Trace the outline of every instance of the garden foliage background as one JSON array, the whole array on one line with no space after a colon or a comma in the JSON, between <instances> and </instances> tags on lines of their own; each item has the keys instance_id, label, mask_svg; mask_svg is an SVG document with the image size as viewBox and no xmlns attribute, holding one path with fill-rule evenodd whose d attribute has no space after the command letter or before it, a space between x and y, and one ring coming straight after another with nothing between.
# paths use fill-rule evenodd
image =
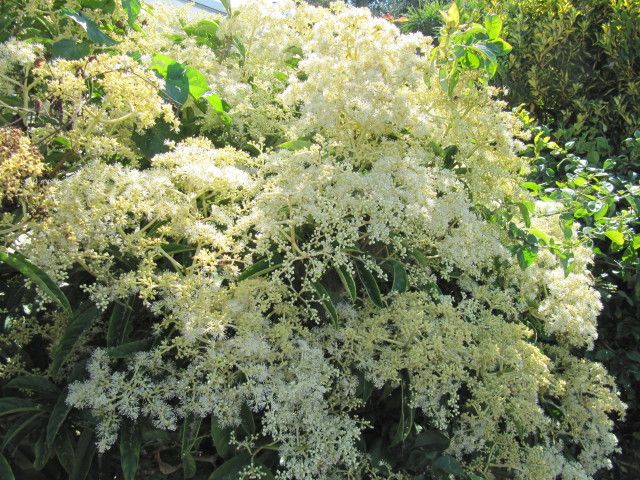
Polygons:
<instances>
[{"instance_id":1,"label":"garden foliage background","mask_svg":"<svg viewBox=\"0 0 640 480\"><path fill-rule=\"evenodd\" d=\"M380 20L363 10L254 3L216 18L150 8L134 0L8 1L0 5L0 176L2 207L0 261L2 323L0 377L1 478L305 478L634 479L640 477L640 355L639 196L640 138L640 3L635 0L524 0L369 4Z\"/></svg>"}]
</instances>

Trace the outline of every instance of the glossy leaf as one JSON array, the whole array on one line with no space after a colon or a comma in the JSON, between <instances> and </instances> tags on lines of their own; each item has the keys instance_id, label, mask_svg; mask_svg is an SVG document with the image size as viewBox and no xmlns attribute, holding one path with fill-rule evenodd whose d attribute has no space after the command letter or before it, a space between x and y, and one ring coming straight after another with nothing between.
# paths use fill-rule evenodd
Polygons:
<instances>
[{"instance_id":1,"label":"glossy leaf","mask_svg":"<svg viewBox=\"0 0 640 480\"><path fill-rule=\"evenodd\" d=\"M128 22L130 26L133 26L138 17L141 10L141 4L140 0L122 0L122 5L127 14L128 18Z\"/></svg>"},{"instance_id":2,"label":"glossy leaf","mask_svg":"<svg viewBox=\"0 0 640 480\"><path fill-rule=\"evenodd\" d=\"M69 477L69 480L84 480L86 479L92 464L96 451L95 438L92 427L86 427L81 433L76 446L74 462L72 471Z\"/></svg>"},{"instance_id":3,"label":"glossy leaf","mask_svg":"<svg viewBox=\"0 0 640 480\"><path fill-rule=\"evenodd\" d=\"M278 268L283 265L274 259L276 263L272 263L267 259L262 259L247 268L239 274L237 278L237 282L243 281L243 280L260 276L264 275Z\"/></svg>"},{"instance_id":4,"label":"glossy leaf","mask_svg":"<svg viewBox=\"0 0 640 480\"><path fill-rule=\"evenodd\" d=\"M129 342L107 349L107 355L112 358L125 358L130 356L134 353L147 350L153 345L153 338L149 338L145 339L139 340Z\"/></svg>"},{"instance_id":5,"label":"glossy leaf","mask_svg":"<svg viewBox=\"0 0 640 480\"><path fill-rule=\"evenodd\" d=\"M321 302L324 308L329 315L332 319L333 323L337 325L338 320L338 316L337 311L329 294L325 287L320 283L318 282L313 285L317 293L319 301Z\"/></svg>"},{"instance_id":6,"label":"glossy leaf","mask_svg":"<svg viewBox=\"0 0 640 480\"><path fill-rule=\"evenodd\" d=\"M33 415L23 415L17 420L4 432L3 441L0 447L0 451L4 451L10 444L17 444L20 440L28 435L35 430L41 427L44 420L44 412L40 412Z\"/></svg>"},{"instance_id":7,"label":"glossy leaf","mask_svg":"<svg viewBox=\"0 0 640 480\"><path fill-rule=\"evenodd\" d=\"M432 466L435 470L439 470L452 475L465 476L465 472L457 459L449 455L444 455L439 457L433 462Z\"/></svg>"},{"instance_id":8,"label":"glossy leaf","mask_svg":"<svg viewBox=\"0 0 640 480\"><path fill-rule=\"evenodd\" d=\"M87 56L90 52L90 48L88 43L84 42L79 43L72 39L63 39L52 43L52 58L61 58L69 60L76 60Z\"/></svg>"},{"instance_id":9,"label":"glossy leaf","mask_svg":"<svg viewBox=\"0 0 640 480\"><path fill-rule=\"evenodd\" d=\"M141 448L141 441L138 429L135 421L125 420L124 424L121 430L119 446L121 467L124 480L135 480L136 474L138 470Z\"/></svg>"},{"instance_id":10,"label":"glossy leaf","mask_svg":"<svg viewBox=\"0 0 640 480\"><path fill-rule=\"evenodd\" d=\"M113 305L111 313L109 318L107 330L107 335L106 339L108 347L116 346L125 342L131 330L131 322L132 308L129 300L124 304L117 302Z\"/></svg>"},{"instance_id":11,"label":"glossy leaf","mask_svg":"<svg viewBox=\"0 0 640 480\"><path fill-rule=\"evenodd\" d=\"M45 377L37 375L24 375L13 378L5 384L4 388L12 390L27 390L43 398L56 399L60 393L60 389L58 387Z\"/></svg>"},{"instance_id":12,"label":"glossy leaf","mask_svg":"<svg viewBox=\"0 0 640 480\"><path fill-rule=\"evenodd\" d=\"M5 456L0 452L0 478L3 480L16 480L14 475L11 467Z\"/></svg>"},{"instance_id":13,"label":"glossy leaf","mask_svg":"<svg viewBox=\"0 0 640 480\"><path fill-rule=\"evenodd\" d=\"M249 407L244 403L241 408L240 417L241 415L241 426L244 431L248 435L253 435L255 432L255 423L253 413Z\"/></svg>"},{"instance_id":14,"label":"glossy leaf","mask_svg":"<svg viewBox=\"0 0 640 480\"><path fill-rule=\"evenodd\" d=\"M297 139L282 143L277 146L277 148L284 149L291 151L302 150L300 149L308 148L312 143L309 139L302 138Z\"/></svg>"},{"instance_id":15,"label":"glossy leaf","mask_svg":"<svg viewBox=\"0 0 640 480\"><path fill-rule=\"evenodd\" d=\"M46 444L46 430L42 430L37 440L34 445L34 458L33 465L35 470L42 470L47 463L50 459L53 453L53 449Z\"/></svg>"},{"instance_id":16,"label":"glossy leaf","mask_svg":"<svg viewBox=\"0 0 640 480\"><path fill-rule=\"evenodd\" d=\"M112 46L117 44L117 42L101 31L97 24L79 12L73 9L65 7L60 10L62 14L68 17L84 29L87 34L87 37L93 42L101 45Z\"/></svg>"},{"instance_id":17,"label":"glossy leaf","mask_svg":"<svg viewBox=\"0 0 640 480\"><path fill-rule=\"evenodd\" d=\"M66 430L59 435L58 439L55 443L55 452L58 460L69 476L72 473L75 460L74 448L71 436L69 432Z\"/></svg>"},{"instance_id":18,"label":"glossy leaf","mask_svg":"<svg viewBox=\"0 0 640 480\"><path fill-rule=\"evenodd\" d=\"M46 444L49 448L53 446L57 436L58 432L63 424L72 408L72 407L65 402L69 391L66 389L59 395L58 399L51 412L46 429Z\"/></svg>"},{"instance_id":19,"label":"glossy leaf","mask_svg":"<svg viewBox=\"0 0 640 480\"><path fill-rule=\"evenodd\" d=\"M210 475L208 480L237 480L239 477L239 472L251 464L251 458L249 454L244 452L227 461L215 469L213 473Z\"/></svg>"},{"instance_id":20,"label":"glossy leaf","mask_svg":"<svg viewBox=\"0 0 640 480\"><path fill-rule=\"evenodd\" d=\"M444 451L450 446L450 439L437 430L423 430L415 436L414 446L429 451Z\"/></svg>"},{"instance_id":21,"label":"glossy leaf","mask_svg":"<svg viewBox=\"0 0 640 480\"><path fill-rule=\"evenodd\" d=\"M0 417L17 413L30 412L38 412L41 408L38 404L28 399L13 397L4 397L0 399Z\"/></svg>"},{"instance_id":22,"label":"glossy leaf","mask_svg":"<svg viewBox=\"0 0 640 480\"><path fill-rule=\"evenodd\" d=\"M349 296L352 301L355 302L357 295L356 285L352 275L345 266L336 266L336 271L342 283L342 284Z\"/></svg>"},{"instance_id":23,"label":"glossy leaf","mask_svg":"<svg viewBox=\"0 0 640 480\"><path fill-rule=\"evenodd\" d=\"M226 459L229 458L232 452L232 449L230 445L230 430L221 428L218 421L215 416L211 415L211 435L217 454Z\"/></svg>"},{"instance_id":24,"label":"glossy leaf","mask_svg":"<svg viewBox=\"0 0 640 480\"><path fill-rule=\"evenodd\" d=\"M498 38L502 30L502 21L498 15L494 14L490 14L486 16L484 21L484 25L486 29L486 33L491 40Z\"/></svg>"},{"instance_id":25,"label":"glossy leaf","mask_svg":"<svg viewBox=\"0 0 640 480\"><path fill-rule=\"evenodd\" d=\"M0 252L0 261L4 262L28 278L53 300L61 306L65 312L70 313L71 309L70 303L65 295L51 278L42 270L33 264L23 256L17 252L13 253Z\"/></svg>"},{"instance_id":26,"label":"glossy leaf","mask_svg":"<svg viewBox=\"0 0 640 480\"><path fill-rule=\"evenodd\" d=\"M613 244L620 246L623 246L625 241L623 233L617 230L616 230L610 229L612 230L607 230L604 234L605 236L611 240Z\"/></svg>"},{"instance_id":27,"label":"glossy leaf","mask_svg":"<svg viewBox=\"0 0 640 480\"><path fill-rule=\"evenodd\" d=\"M52 360L50 368L52 375L56 375L64 363L65 359L73 349L76 343L83 333L91 327L99 317L99 312L93 303L85 303L79 307L65 331L62 338L59 342L52 355Z\"/></svg>"},{"instance_id":28,"label":"glossy leaf","mask_svg":"<svg viewBox=\"0 0 640 480\"><path fill-rule=\"evenodd\" d=\"M363 285L368 296L375 305L381 308L384 306L381 296L380 290L375 278L371 272L361 263L357 262L356 266L359 277Z\"/></svg>"},{"instance_id":29,"label":"glossy leaf","mask_svg":"<svg viewBox=\"0 0 640 480\"><path fill-rule=\"evenodd\" d=\"M407 273L403 265L399 261L392 260L391 262L393 270L393 277L392 290L399 293L402 293L406 291L408 287L408 278Z\"/></svg>"}]
</instances>

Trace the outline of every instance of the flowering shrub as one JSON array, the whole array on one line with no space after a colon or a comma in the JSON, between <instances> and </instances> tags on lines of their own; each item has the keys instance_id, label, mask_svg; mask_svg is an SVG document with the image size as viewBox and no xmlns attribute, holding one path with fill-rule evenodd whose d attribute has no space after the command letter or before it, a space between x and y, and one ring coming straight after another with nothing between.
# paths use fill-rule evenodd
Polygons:
<instances>
[{"instance_id":1,"label":"flowering shrub","mask_svg":"<svg viewBox=\"0 0 640 480\"><path fill-rule=\"evenodd\" d=\"M63 8L46 0L28 5L47 28L37 34L19 23L24 14L5 15L15 35L2 44L2 115L21 129L2 133L2 152L20 150L2 157L2 182L15 185L3 207L1 259L3 283L2 375L5 395L0 401L4 440L0 468L6 476L39 470L73 478L229 478L327 479L352 478L588 479L610 464L608 457L617 448L612 419L625 411L612 380L602 366L584 357L594 343L600 300L589 274L590 250L566 241L573 234L554 202L535 201L520 185L529 165L518 154L526 134L492 89L469 81L458 81L453 92L443 89L429 36L400 34L396 27L364 10L333 4L330 9L256 1L223 17L140 7L137 2L83 2ZM40 215L24 219L30 203L38 203Z\"/></svg>"}]
</instances>

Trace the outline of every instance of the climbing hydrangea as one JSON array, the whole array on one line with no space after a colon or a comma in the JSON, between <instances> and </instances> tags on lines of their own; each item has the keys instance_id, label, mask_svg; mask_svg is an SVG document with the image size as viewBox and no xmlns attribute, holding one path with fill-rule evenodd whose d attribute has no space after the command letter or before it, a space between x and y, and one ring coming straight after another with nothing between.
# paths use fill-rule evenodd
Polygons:
<instances>
[{"instance_id":1,"label":"climbing hydrangea","mask_svg":"<svg viewBox=\"0 0 640 480\"><path fill-rule=\"evenodd\" d=\"M432 38L401 34L393 24L337 2L328 9L263 0L235 9L226 17L198 13L178 20L160 9L144 18L148 27L121 39L113 51L78 60L55 59L34 67L43 109L61 109L66 138L78 154L78 169L48 184L47 214L13 245L59 284L74 282L108 319L119 307L135 308L127 335L142 346L130 355L113 355L104 323L84 341L93 352L87 364L88 378L70 384L68 405L89 409L97 421L97 444L101 453L113 447L126 423L148 421L156 428L175 431L185 419L210 417L221 429L234 429L251 417L253 428L238 444L249 451L276 450L279 461L274 468L278 479L410 478L416 467L390 458L385 449L413 445L428 470L448 460L480 478L549 479L591 479L616 449L612 418L625 412L613 382L601 366L584 358L584 350L593 347L600 302L586 269L590 259L586 249L576 246L571 270L543 244L534 262L525 269L514 253L519 241L512 231L532 229L548 245L565 242L559 215L551 204L533 205L519 185L528 165L517 154L523 132L494 89L461 81L453 96L443 90L431 58ZM179 110L170 96L172 78L161 79L152 69L155 54L170 58L190 78L205 77L208 91L190 95ZM144 152L137 138L166 126L155 152ZM446 439L438 460L423 453L427 434ZM34 125L29 132L36 140L50 137L53 126ZM533 206L519 218L517 205Z\"/></svg>"}]
</instances>

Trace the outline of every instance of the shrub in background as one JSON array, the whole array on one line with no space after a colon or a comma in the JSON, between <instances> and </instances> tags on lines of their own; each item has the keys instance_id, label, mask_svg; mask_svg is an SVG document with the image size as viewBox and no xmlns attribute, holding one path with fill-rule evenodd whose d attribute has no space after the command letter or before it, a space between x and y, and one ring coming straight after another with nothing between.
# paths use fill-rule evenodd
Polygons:
<instances>
[{"instance_id":1,"label":"shrub in background","mask_svg":"<svg viewBox=\"0 0 640 480\"><path fill-rule=\"evenodd\" d=\"M0 45L1 111L13 128L2 132L2 181L14 189L3 207L1 239L2 376L0 473L6 478L244 478L319 479L350 478L589 479L608 467L617 443L612 420L625 412L612 379L600 364L586 358L595 341L600 299L588 270L592 252L576 241L576 226L567 221L562 203L535 199L520 186L530 160L517 154L526 135L518 120L482 81L493 73L500 29L494 18L476 32L455 31L437 49L422 35L403 35L390 23L339 3L326 10L290 3L255 2L221 16L187 17L177 12L147 11L134 1L61 3L44 1L2 4L2 14L13 35Z\"/></svg>"},{"instance_id":2,"label":"shrub in background","mask_svg":"<svg viewBox=\"0 0 640 480\"><path fill-rule=\"evenodd\" d=\"M493 82L508 88L507 97L514 108L522 104L535 116L523 118L531 129L534 139L523 153L533 159L536 168L530 177L532 192L540 197L557 199L565 205L567 221L580 225L579 240L592 247L597 259L593 268L605 305L600 324L600 342L593 357L603 362L620 379L625 399L630 406L626 423L619 424L619 433L623 439L623 453L612 476L634 478L640 474L638 457L640 418L636 393L640 387L640 327L639 316L640 294L637 251L639 247L637 218L640 214L640 200L638 193L640 104L637 72L640 68L640 3L631 1L470 1L459 3L463 22L479 21L490 12L498 14L504 20L505 38L515 49L501 65ZM408 30L419 30L419 16L412 11L403 27ZM444 23L441 15L438 26L422 32L431 34ZM428 2L423 10L433 13Z\"/></svg>"}]
</instances>

